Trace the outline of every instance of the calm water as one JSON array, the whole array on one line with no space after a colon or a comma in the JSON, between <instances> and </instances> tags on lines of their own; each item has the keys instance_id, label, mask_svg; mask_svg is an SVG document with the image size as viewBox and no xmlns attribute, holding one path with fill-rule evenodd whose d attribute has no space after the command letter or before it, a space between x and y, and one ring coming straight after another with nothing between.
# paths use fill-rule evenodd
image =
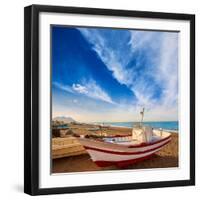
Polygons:
<instances>
[{"instance_id":1,"label":"calm water","mask_svg":"<svg viewBox=\"0 0 200 200\"><path fill-rule=\"evenodd\" d=\"M170 130L177 131L178 129L178 121L167 121L163 122L144 122L142 123L146 126L150 126L156 129L163 128L161 129ZM103 124L107 125L116 126L127 127L132 128L134 124L135 125L139 124L137 123L139 122L109 122L111 123L107 122Z\"/></svg>"}]
</instances>

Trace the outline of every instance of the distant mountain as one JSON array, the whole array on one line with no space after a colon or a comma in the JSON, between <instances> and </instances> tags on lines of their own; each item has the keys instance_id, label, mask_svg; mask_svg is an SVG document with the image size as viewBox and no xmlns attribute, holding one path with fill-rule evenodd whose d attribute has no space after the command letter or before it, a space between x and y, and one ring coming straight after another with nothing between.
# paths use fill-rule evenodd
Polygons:
<instances>
[{"instance_id":1,"label":"distant mountain","mask_svg":"<svg viewBox=\"0 0 200 200\"><path fill-rule=\"evenodd\" d=\"M77 122L72 118L70 117L61 116L53 118L53 121L58 121L66 123Z\"/></svg>"}]
</instances>

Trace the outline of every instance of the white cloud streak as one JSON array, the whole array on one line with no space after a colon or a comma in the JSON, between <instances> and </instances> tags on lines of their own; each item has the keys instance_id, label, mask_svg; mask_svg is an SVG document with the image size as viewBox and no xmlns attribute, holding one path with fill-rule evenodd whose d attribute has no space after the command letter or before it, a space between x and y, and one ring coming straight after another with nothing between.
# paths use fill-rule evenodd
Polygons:
<instances>
[{"instance_id":1,"label":"white cloud streak","mask_svg":"<svg viewBox=\"0 0 200 200\"><path fill-rule=\"evenodd\" d=\"M113 102L110 96L99 86L94 82L96 81L91 80L89 81L88 81L82 84L73 84L72 86L73 90L77 92L78 93L83 94L89 97L94 99L101 100L108 103L115 104L115 102Z\"/></svg>"},{"instance_id":2,"label":"white cloud streak","mask_svg":"<svg viewBox=\"0 0 200 200\"><path fill-rule=\"evenodd\" d=\"M158 72L154 74L159 83L162 84L163 88L163 92L162 101L165 106L170 105L174 105L172 104L177 103L178 95L178 35L176 34L165 34L165 38L162 43L161 49L160 60L158 64L157 71Z\"/></svg>"},{"instance_id":3,"label":"white cloud streak","mask_svg":"<svg viewBox=\"0 0 200 200\"><path fill-rule=\"evenodd\" d=\"M93 99L100 100L111 104L115 104L115 103L107 93L98 85L97 84L94 80L88 80L90 81L85 81L82 83L73 83L72 86L63 85L59 83L55 82L53 82L53 85L62 90L66 92L72 93L75 94L81 94Z\"/></svg>"},{"instance_id":4,"label":"white cloud streak","mask_svg":"<svg viewBox=\"0 0 200 200\"><path fill-rule=\"evenodd\" d=\"M80 31L87 40L93 45L93 49L97 54L103 62L104 62L108 69L109 70L113 73L113 77L117 78L115 79L121 84L129 85L132 81L130 75L131 73L132 75L132 71L131 69L127 69L125 70L123 65L121 64L119 56L116 55L116 51L114 51L111 47L110 49L106 43L106 41L99 33L99 32L94 29L93 30L85 29L79 29ZM124 64L126 63L127 65L127 62L124 62Z\"/></svg>"},{"instance_id":5,"label":"white cloud streak","mask_svg":"<svg viewBox=\"0 0 200 200\"><path fill-rule=\"evenodd\" d=\"M111 110L106 112L106 119L109 121L118 121L122 120L127 121L138 120L138 114L142 106L146 107L145 118L146 121L157 120L174 120L178 119L178 37L178 33L139 31L129 31L129 37L124 38L124 36L116 38L116 41L109 42L110 37L106 37L97 29L88 29L80 28L79 30L85 38L92 46L93 49L106 66L108 70L112 72L112 76L121 84L126 85L133 93L138 101L130 105L125 103L117 104L114 101L105 90L98 85L94 80L84 81L74 83L70 86L61 84L57 82L52 83L54 86L64 91L77 95L83 95L90 98L115 105ZM88 111L79 116L72 111L66 112L80 120L86 120L86 116L88 117L87 121L105 120L105 115L101 115L98 110ZM148 65L142 72L142 75L138 75L136 69L142 67L139 62L143 55L144 57L149 60ZM155 88L156 83L161 89L161 95L158 99L154 98ZM136 62L131 66L127 67L130 61L135 58ZM153 83L147 82L147 77L152 77ZM139 60L137 62L137 56L141 56ZM142 54L145 49L145 55ZM82 109L81 110L77 113L81 113Z\"/></svg>"},{"instance_id":6,"label":"white cloud streak","mask_svg":"<svg viewBox=\"0 0 200 200\"><path fill-rule=\"evenodd\" d=\"M143 31L139 32L135 31L131 31L131 38L129 44L131 45L133 53L139 49L148 48L149 51L156 52L155 55L150 53L151 57L149 58L152 66L148 66L150 70L143 73L151 76L156 83L161 87L162 91L162 95L160 100L159 98L159 102L152 99L153 91L154 88L150 85L146 85L145 81L139 77L137 78L136 83L132 88L139 100L150 107L155 106L155 104L161 104L164 106L173 106L177 102L178 94L178 33L164 33L159 34L159 36L157 32L151 32Z\"/></svg>"},{"instance_id":7,"label":"white cloud streak","mask_svg":"<svg viewBox=\"0 0 200 200\"><path fill-rule=\"evenodd\" d=\"M145 106L151 109L155 109L161 116L161 112L166 113L167 109L177 111L178 91L178 33L139 31L129 31L130 35L128 43L124 42L126 46L114 48L108 42L109 38L104 37L97 29L82 29L78 29L86 39L93 47L93 49L111 72L113 76L120 84L124 84L133 92L137 99L137 103L133 106L137 107L140 106ZM139 67L139 61L133 64L136 65L128 68L127 65L131 59L133 59L136 53L140 54L141 50L145 50L145 56L149 61L149 65L143 72L142 76L138 76L134 68L135 67ZM154 98L155 92L155 85L159 86L161 90L161 95L158 99ZM146 80L147 76L153 79L154 83L150 83ZM125 48L129 50L128 53L123 53ZM123 37L121 37L119 41L123 41Z\"/></svg>"},{"instance_id":8,"label":"white cloud streak","mask_svg":"<svg viewBox=\"0 0 200 200\"><path fill-rule=\"evenodd\" d=\"M62 84L57 82L55 82L51 83L56 87L66 92L73 93L74 93L73 89L69 86L65 85Z\"/></svg>"}]
</instances>

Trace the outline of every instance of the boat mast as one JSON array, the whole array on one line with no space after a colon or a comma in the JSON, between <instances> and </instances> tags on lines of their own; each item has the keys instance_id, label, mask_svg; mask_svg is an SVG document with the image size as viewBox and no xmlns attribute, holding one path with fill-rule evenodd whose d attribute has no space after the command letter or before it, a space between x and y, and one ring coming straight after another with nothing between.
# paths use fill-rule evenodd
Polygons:
<instances>
[{"instance_id":1,"label":"boat mast","mask_svg":"<svg viewBox=\"0 0 200 200\"><path fill-rule=\"evenodd\" d=\"M142 133L143 135L144 133L144 132L142 128L142 126L144 115L144 108L143 106L141 113L140 111L141 116L141 120L138 124L138 128L142 129ZM138 137L141 133L137 134L139 133L134 129L134 125L133 127L132 130L132 140L138 140ZM146 139L145 135L144 136Z\"/></svg>"},{"instance_id":2,"label":"boat mast","mask_svg":"<svg viewBox=\"0 0 200 200\"><path fill-rule=\"evenodd\" d=\"M141 112L140 111L141 116L141 120L140 125L142 127L144 115L144 106Z\"/></svg>"}]
</instances>

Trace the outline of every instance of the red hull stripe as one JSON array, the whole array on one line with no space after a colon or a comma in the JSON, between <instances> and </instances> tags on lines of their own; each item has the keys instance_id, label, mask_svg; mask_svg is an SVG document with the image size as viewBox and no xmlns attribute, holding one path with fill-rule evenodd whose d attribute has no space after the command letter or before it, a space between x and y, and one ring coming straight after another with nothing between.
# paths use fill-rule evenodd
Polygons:
<instances>
[{"instance_id":1,"label":"red hull stripe","mask_svg":"<svg viewBox=\"0 0 200 200\"><path fill-rule=\"evenodd\" d=\"M113 154L120 155L133 155L146 153L157 149L165 145L170 142L170 140L166 142L161 145L158 146L154 148L149 149L144 151L130 152L125 152L113 151L102 149L92 147L86 146L84 146L86 150L93 150L101 152Z\"/></svg>"},{"instance_id":2,"label":"red hull stripe","mask_svg":"<svg viewBox=\"0 0 200 200\"><path fill-rule=\"evenodd\" d=\"M170 138L171 136L170 134L169 136L160 140L150 143L144 143L137 145L131 145L127 147L129 148L142 147L150 146L164 141Z\"/></svg>"},{"instance_id":3,"label":"red hull stripe","mask_svg":"<svg viewBox=\"0 0 200 200\"><path fill-rule=\"evenodd\" d=\"M96 164L100 167L104 167L108 166L115 165L119 167L125 167L131 164L132 164L142 161L151 157L152 157L153 154L151 154L146 156L145 156L141 158L127 160L119 161L102 161L104 160L95 161Z\"/></svg>"}]
</instances>

